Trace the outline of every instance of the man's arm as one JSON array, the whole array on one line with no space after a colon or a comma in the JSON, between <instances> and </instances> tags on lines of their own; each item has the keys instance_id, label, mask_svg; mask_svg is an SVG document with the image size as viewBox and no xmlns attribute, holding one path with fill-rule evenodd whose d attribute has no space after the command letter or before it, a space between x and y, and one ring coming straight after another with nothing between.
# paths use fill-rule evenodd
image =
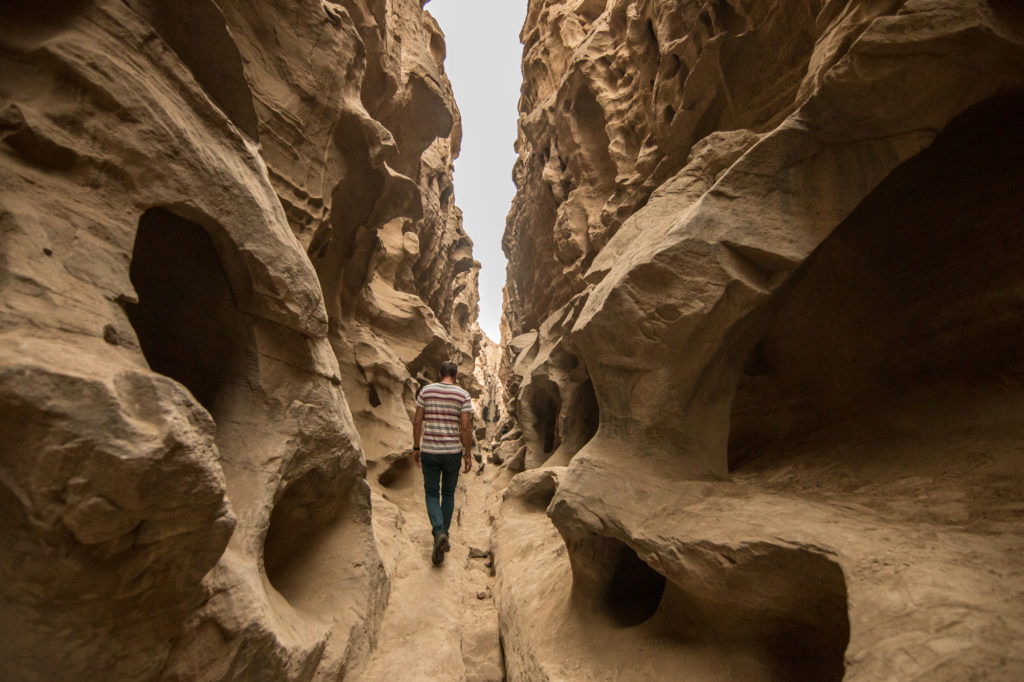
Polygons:
<instances>
[{"instance_id":1,"label":"man's arm","mask_svg":"<svg viewBox=\"0 0 1024 682\"><path fill-rule=\"evenodd\" d=\"M413 424L413 438L414 460L418 467L421 463L420 452L420 446L423 428L424 414L424 408L417 406Z\"/></svg>"},{"instance_id":2,"label":"man's arm","mask_svg":"<svg viewBox=\"0 0 1024 682\"><path fill-rule=\"evenodd\" d=\"M463 451L463 473L467 473L471 470L473 437L472 434L472 413L464 410L461 414L461 440Z\"/></svg>"}]
</instances>

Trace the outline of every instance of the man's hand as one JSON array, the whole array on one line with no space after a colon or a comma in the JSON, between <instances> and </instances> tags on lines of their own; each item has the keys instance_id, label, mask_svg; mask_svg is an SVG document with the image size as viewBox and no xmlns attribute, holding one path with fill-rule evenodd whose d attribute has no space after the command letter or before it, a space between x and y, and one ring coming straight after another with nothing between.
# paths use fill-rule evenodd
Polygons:
<instances>
[{"instance_id":1,"label":"man's hand","mask_svg":"<svg viewBox=\"0 0 1024 682\"><path fill-rule=\"evenodd\" d=\"M462 473L466 473L470 472L472 465L472 457L471 453L467 452L463 454L463 468Z\"/></svg>"},{"instance_id":2,"label":"man's hand","mask_svg":"<svg viewBox=\"0 0 1024 682\"><path fill-rule=\"evenodd\" d=\"M421 468L421 453L420 449L414 449L413 454L414 460L417 466Z\"/></svg>"}]
</instances>

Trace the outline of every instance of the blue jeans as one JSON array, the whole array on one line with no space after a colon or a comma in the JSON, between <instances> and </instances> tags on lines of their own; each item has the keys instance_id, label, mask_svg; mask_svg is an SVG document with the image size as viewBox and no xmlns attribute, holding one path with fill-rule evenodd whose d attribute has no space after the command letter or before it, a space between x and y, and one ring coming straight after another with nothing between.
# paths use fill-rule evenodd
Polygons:
<instances>
[{"instance_id":1,"label":"blue jeans","mask_svg":"<svg viewBox=\"0 0 1024 682\"><path fill-rule=\"evenodd\" d=\"M440 533L448 533L454 509L454 495L458 480L462 461L462 453L441 454L421 452L421 460L428 517L431 523L433 535L437 537Z\"/></svg>"}]
</instances>

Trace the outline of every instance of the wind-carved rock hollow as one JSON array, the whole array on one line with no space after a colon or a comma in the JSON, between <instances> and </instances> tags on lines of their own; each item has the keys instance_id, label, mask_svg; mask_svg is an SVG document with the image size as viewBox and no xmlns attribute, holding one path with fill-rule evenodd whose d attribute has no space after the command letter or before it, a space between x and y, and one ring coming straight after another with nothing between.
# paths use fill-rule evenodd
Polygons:
<instances>
[{"instance_id":1,"label":"wind-carved rock hollow","mask_svg":"<svg viewBox=\"0 0 1024 682\"><path fill-rule=\"evenodd\" d=\"M525 27L515 198L503 238L509 261L501 346L477 327L478 268L456 204L451 167L461 142L461 121L444 68L445 40L426 3L413 0L41 0L0 4L0 520L0 678L15 680L882 680L1024 680L1024 343L1024 10L1009 0L529 0ZM480 462L461 484L450 559L433 569L418 469L409 461L415 393L445 357L455 359L476 402Z\"/></svg>"}]
</instances>

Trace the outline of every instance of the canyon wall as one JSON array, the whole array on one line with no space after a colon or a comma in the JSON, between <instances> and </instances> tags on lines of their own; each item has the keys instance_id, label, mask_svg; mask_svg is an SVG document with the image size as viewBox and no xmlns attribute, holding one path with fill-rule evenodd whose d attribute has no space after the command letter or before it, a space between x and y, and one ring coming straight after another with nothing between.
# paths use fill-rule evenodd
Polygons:
<instances>
[{"instance_id":1,"label":"canyon wall","mask_svg":"<svg viewBox=\"0 0 1024 682\"><path fill-rule=\"evenodd\" d=\"M476 325L478 265L454 203L451 166L460 142L460 117L443 71L444 41L436 24L416 0L307 0L289 4L242 0L46 0L0 7L0 514L6 548L0 561L0 677L7 679L287 679L338 678L367 660L390 589L371 524L371 493L365 473L411 445L410 415L417 386L448 356L471 378L481 335Z\"/></svg>"},{"instance_id":2,"label":"canyon wall","mask_svg":"<svg viewBox=\"0 0 1024 682\"><path fill-rule=\"evenodd\" d=\"M1024 398L1024 210L1017 195L1024 177L1024 16L1018 4L999 0L693 0L531 0L525 27L516 194L503 238L508 265L503 372L516 425L496 447L520 473L508 488L495 525L496 593L508 671L511 679L603 679L628 674L645 679L1017 679L1024 675L1020 508L1024 498L1024 421L1018 408Z\"/></svg>"}]
</instances>

